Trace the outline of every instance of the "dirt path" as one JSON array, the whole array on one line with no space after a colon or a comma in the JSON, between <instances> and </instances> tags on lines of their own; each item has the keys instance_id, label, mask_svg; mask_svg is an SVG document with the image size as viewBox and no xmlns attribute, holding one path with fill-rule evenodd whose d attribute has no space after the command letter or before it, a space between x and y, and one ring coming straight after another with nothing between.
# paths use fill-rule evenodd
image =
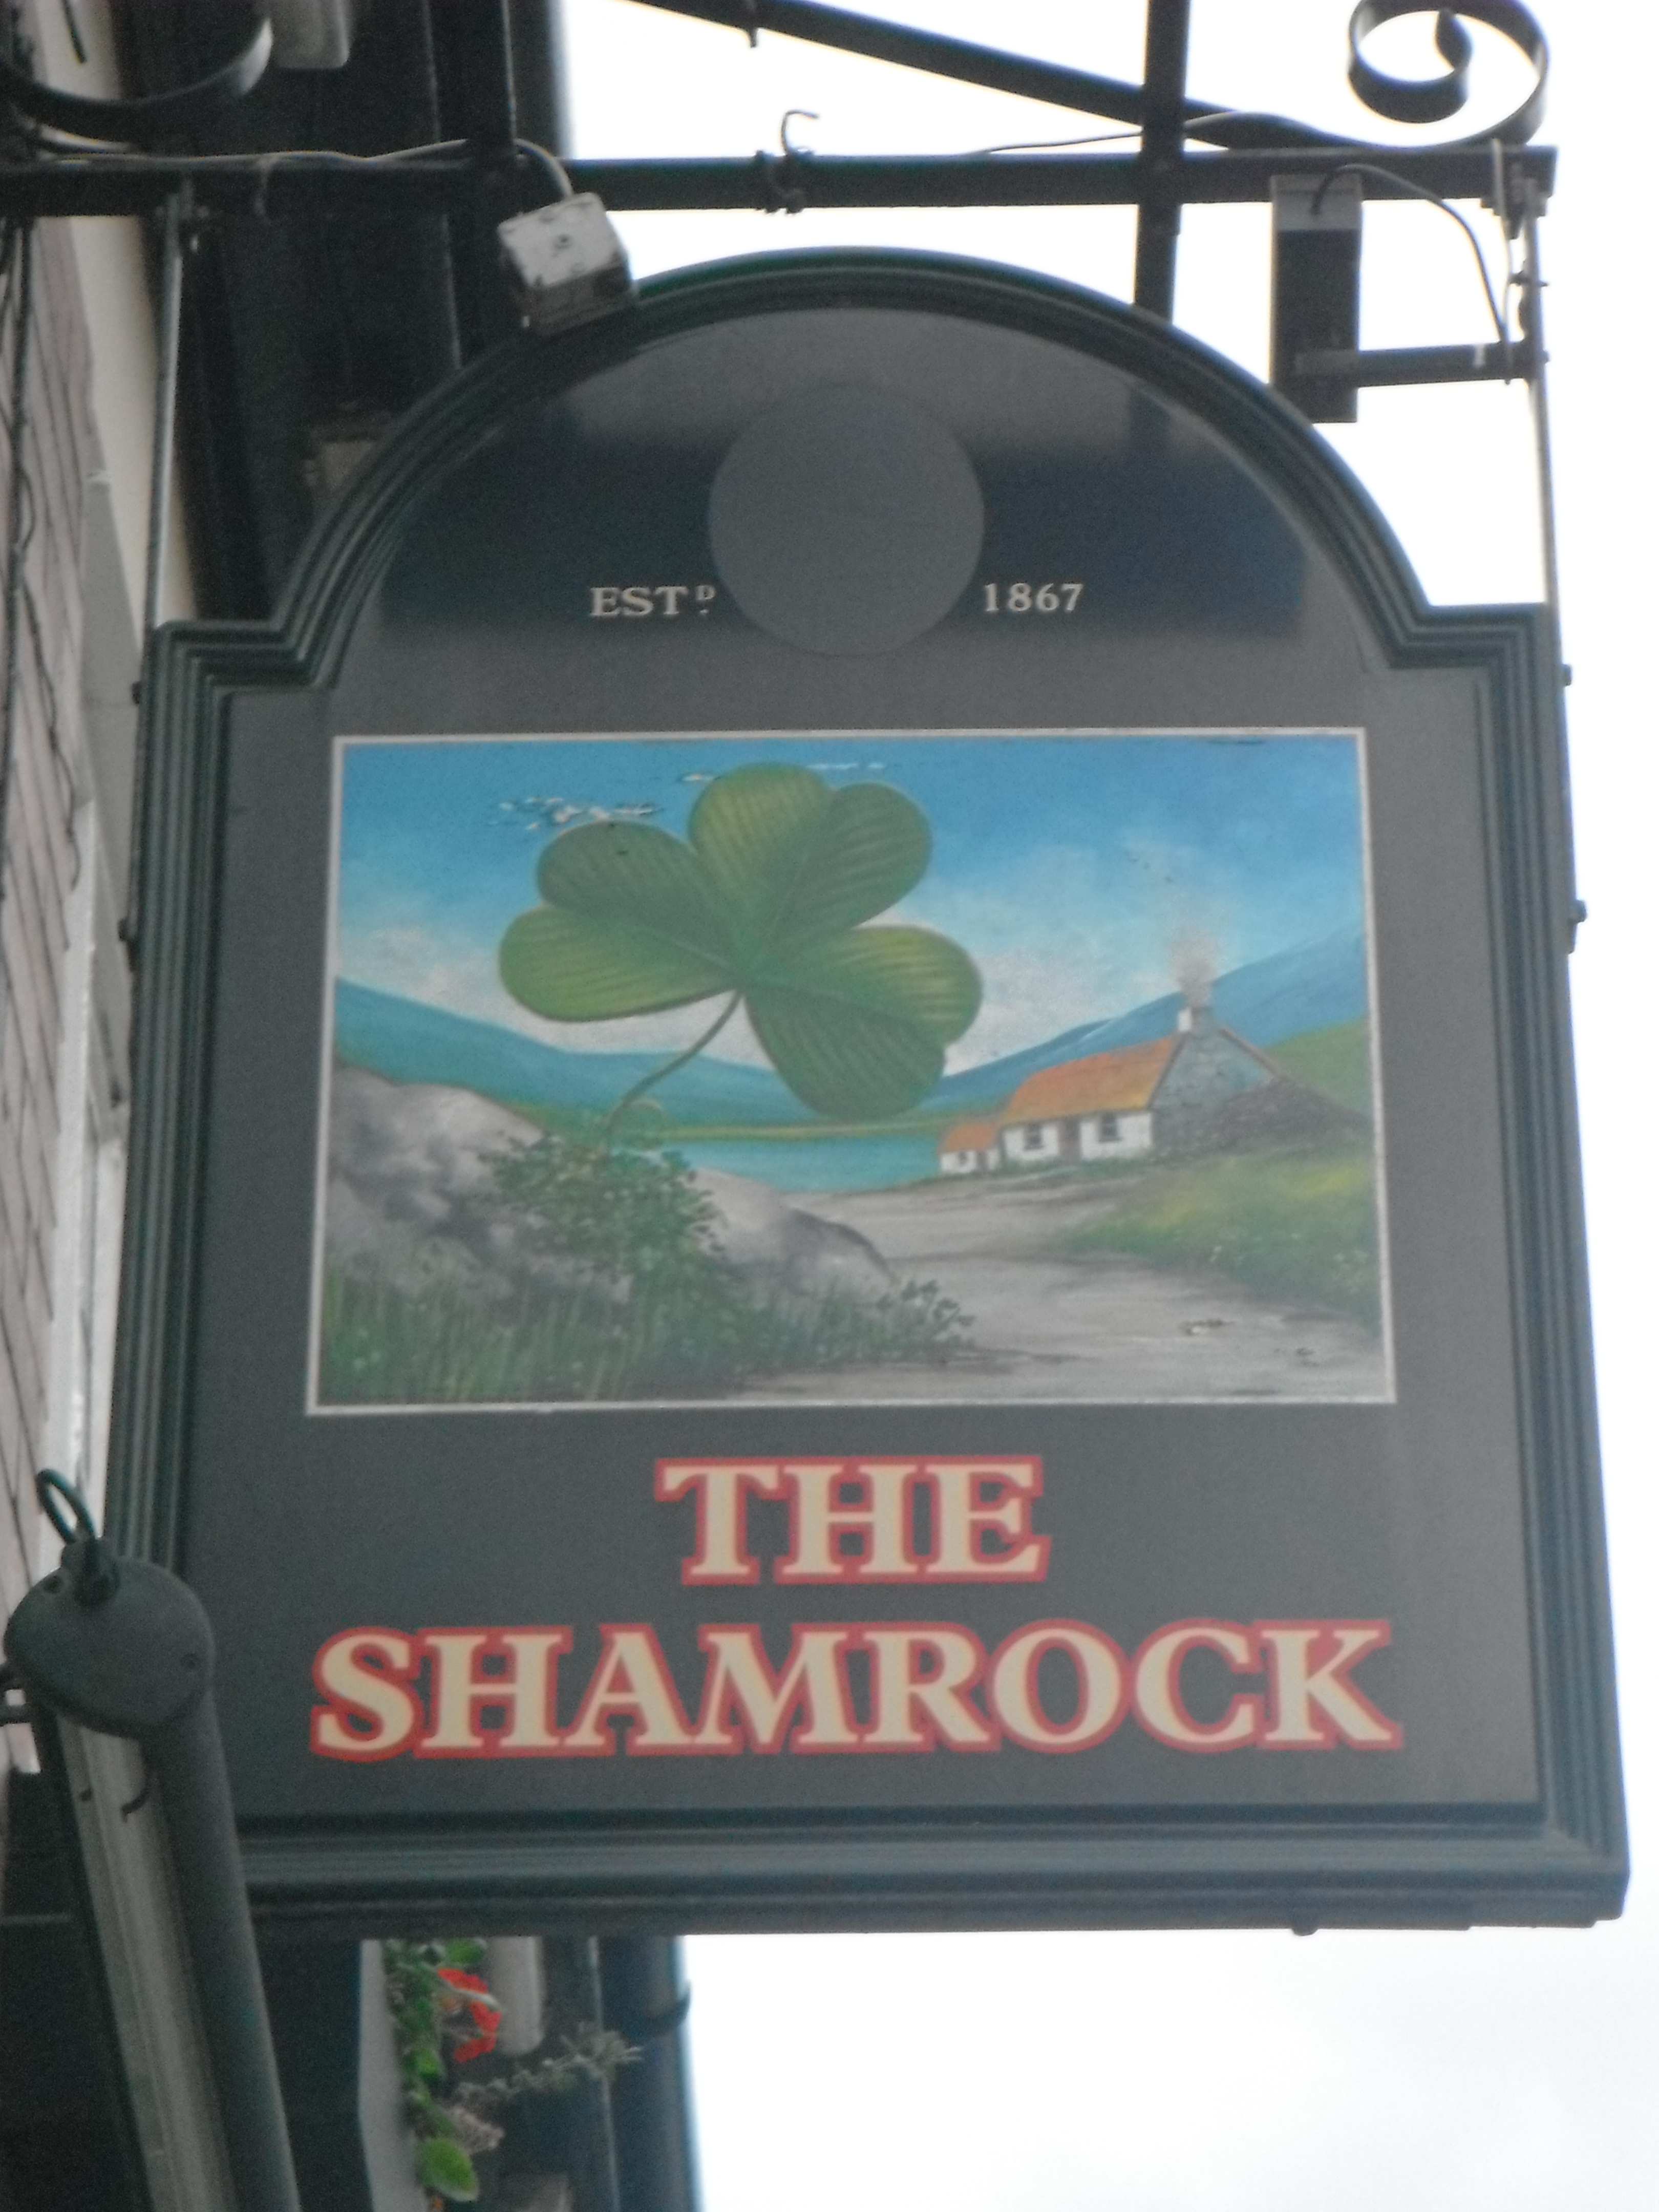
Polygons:
<instances>
[{"instance_id":1,"label":"dirt path","mask_svg":"<svg viewBox=\"0 0 1659 2212\"><path fill-rule=\"evenodd\" d=\"M1049 1181L969 1184L967 1180L889 1191L802 1195L791 1202L866 1236L900 1277L933 1281L973 1316L973 1356L947 1366L890 1366L768 1376L744 1396L793 1401L1147 1401L1376 1398L1387 1394L1380 1340L1359 1325L1333 1314L1308 1312L1255 1295L1219 1276L1181 1271L1109 1253L1077 1262L1052 1255L1067 1230L1097 1216L1129 1187Z\"/></svg>"}]
</instances>

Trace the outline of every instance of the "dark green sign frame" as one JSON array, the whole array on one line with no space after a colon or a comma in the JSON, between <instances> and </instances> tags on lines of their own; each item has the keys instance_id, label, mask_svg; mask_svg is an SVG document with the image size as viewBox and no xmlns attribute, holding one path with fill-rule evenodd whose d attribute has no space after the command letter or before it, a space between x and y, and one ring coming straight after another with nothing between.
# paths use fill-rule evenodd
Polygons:
<instances>
[{"instance_id":1,"label":"dark green sign frame","mask_svg":"<svg viewBox=\"0 0 1659 2212\"><path fill-rule=\"evenodd\" d=\"M1618 1911L1626 1880L1565 977L1574 915L1553 626L1540 608L1430 609L1368 500L1294 412L1219 358L1134 311L1015 272L928 257L861 252L723 264L646 285L637 308L556 340L505 345L420 405L371 457L311 538L273 623L172 626L149 662L135 1115L109 1518L118 1544L184 1573L216 1624L222 1710L256 1912L296 1925L711 1928L1579 1923ZM318 1385L319 1092L340 785L349 744L463 745L483 736L704 746L687 785L760 769L817 805L844 767L800 747L817 731L903 785L921 740L1056 747L1115 775L1123 737L1240 763L1313 738L1364 781L1364 916L1380 1310L1374 1387L1006 1392L989 1358L912 1396L620 1389L611 1401L340 1407ZM1164 1025L1064 1064L1118 1085L1087 1141L1118 1143L1161 1110L1126 1048L1199 1066L1208 984ZM811 460L881 448L881 482L906 488L866 544L912 549L854 607L859 515ZM1311 1112L1271 1042L1234 1037L1224 975L1204 1050ZM972 1167L1003 1176L1024 1097L1012 1072ZM551 1655L568 1677L552 1706L489 1695ZM957 1035L923 988L899 1021ZM873 1528L884 1482L908 1516L902 1536ZM812 1068L776 1048L778 1074L811 1092ZM902 843L902 802L862 804Z\"/></svg>"}]
</instances>

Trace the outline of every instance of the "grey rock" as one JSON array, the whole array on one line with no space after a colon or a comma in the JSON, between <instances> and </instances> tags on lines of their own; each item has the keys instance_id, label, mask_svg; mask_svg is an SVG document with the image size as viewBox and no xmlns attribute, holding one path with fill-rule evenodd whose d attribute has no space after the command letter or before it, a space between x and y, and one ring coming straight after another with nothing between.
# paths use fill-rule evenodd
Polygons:
<instances>
[{"instance_id":1,"label":"grey rock","mask_svg":"<svg viewBox=\"0 0 1659 2212\"><path fill-rule=\"evenodd\" d=\"M872 1302L895 1288L895 1277L874 1244L857 1231L787 1203L772 1186L722 1170L698 1170L693 1180L717 1209L714 1233L726 1260L757 1289L813 1302L832 1297Z\"/></svg>"},{"instance_id":2,"label":"grey rock","mask_svg":"<svg viewBox=\"0 0 1659 2212\"><path fill-rule=\"evenodd\" d=\"M496 1196L495 1160L534 1143L544 1133L535 1122L464 1089L434 1085L399 1085L359 1068L336 1067L331 1093L326 1243L331 1267L415 1295L441 1284L462 1287L492 1303L538 1285L552 1292L574 1279L572 1268L547 1249L547 1224L514 1217ZM716 1209L710 1230L724 1259L759 1296L817 1303L830 1297L872 1302L895 1288L895 1278L874 1245L858 1231L787 1203L769 1184L720 1170L700 1170L694 1181Z\"/></svg>"},{"instance_id":3,"label":"grey rock","mask_svg":"<svg viewBox=\"0 0 1659 2212\"><path fill-rule=\"evenodd\" d=\"M398 1085L362 1069L337 1066L331 1088L326 1242L330 1264L347 1274L375 1278L410 1293L441 1282L469 1285L486 1296L500 1295L532 1267L521 1237L495 1202L493 1160L534 1142L542 1132L528 1120L465 1090L434 1085Z\"/></svg>"}]
</instances>

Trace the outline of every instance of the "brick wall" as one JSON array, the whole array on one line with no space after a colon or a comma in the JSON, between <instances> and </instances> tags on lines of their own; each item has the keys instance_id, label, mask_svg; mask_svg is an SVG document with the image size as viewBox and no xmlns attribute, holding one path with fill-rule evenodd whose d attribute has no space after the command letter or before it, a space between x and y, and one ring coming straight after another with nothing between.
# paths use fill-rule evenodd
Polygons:
<instances>
[{"instance_id":1,"label":"brick wall","mask_svg":"<svg viewBox=\"0 0 1659 2212\"><path fill-rule=\"evenodd\" d=\"M32 1488L47 1409L63 1081L60 1064L70 902L78 874L92 860L76 848L76 808L85 748L81 720L83 491L94 464L87 343L69 240L62 224L41 223L33 229L32 303L27 336L27 427L21 455L25 489L25 586L15 644L16 667L0 927L0 1607L9 1613L37 1571L40 1536ZM18 335L21 241L16 240L9 278L0 278L0 392L9 418L0 428L0 519L11 514L13 447L9 416ZM0 616L4 612L5 525L0 520Z\"/></svg>"}]
</instances>

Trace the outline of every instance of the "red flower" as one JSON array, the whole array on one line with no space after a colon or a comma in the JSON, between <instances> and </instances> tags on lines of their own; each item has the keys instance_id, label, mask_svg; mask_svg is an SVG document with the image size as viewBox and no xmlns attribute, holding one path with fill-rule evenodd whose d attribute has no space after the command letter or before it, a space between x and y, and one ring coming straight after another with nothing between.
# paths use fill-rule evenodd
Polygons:
<instances>
[{"instance_id":1,"label":"red flower","mask_svg":"<svg viewBox=\"0 0 1659 2212\"><path fill-rule=\"evenodd\" d=\"M501 2009L482 1978L475 1973L457 1967L447 1966L437 1968L438 1978L459 1992L465 1993L465 2007L471 2018L475 2033L455 2046L453 2056L458 2063L464 2063L494 2050L500 2027Z\"/></svg>"}]
</instances>

